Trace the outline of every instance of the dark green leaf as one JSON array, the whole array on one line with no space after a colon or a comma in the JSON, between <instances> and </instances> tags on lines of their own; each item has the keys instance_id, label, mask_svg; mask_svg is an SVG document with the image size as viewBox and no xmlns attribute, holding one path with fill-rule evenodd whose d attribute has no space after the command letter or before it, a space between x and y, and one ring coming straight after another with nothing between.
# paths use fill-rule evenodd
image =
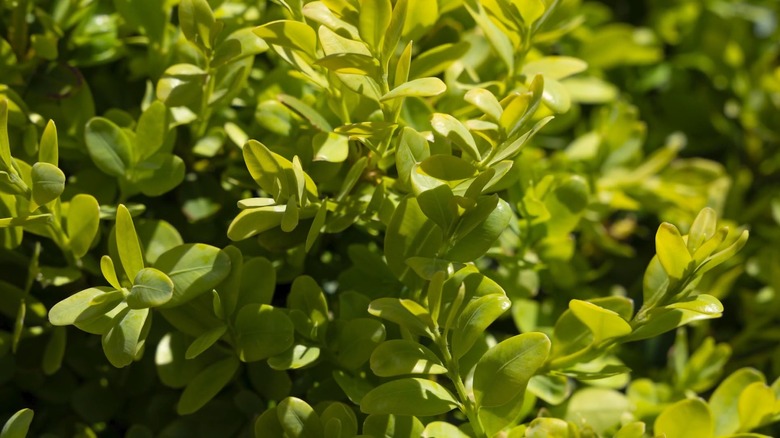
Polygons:
<instances>
[{"instance_id":1,"label":"dark green leaf","mask_svg":"<svg viewBox=\"0 0 780 438\"><path fill-rule=\"evenodd\" d=\"M235 320L236 341L239 355L242 361L251 362L261 360L282 353L292 345L294 336L294 327L288 316L282 311L271 306L263 304L247 304L240 309Z\"/></svg>"},{"instance_id":2,"label":"dark green leaf","mask_svg":"<svg viewBox=\"0 0 780 438\"><path fill-rule=\"evenodd\" d=\"M122 178L133 165L135 161L133 154L131 142L126 133L114 123L107 119L98 117L90 120L87 124L85 130L85 140L88 152L92 160L99 169L109 175Z\"/></svg>"},{"instance_id":3,"label":"dark green leaf","mask_svg":"<svg viewBox=\"0 0 780 438\"><path fill-rule=\"evenodd\" d=\"M389 340L379 345L373 352L370 359L371 369L375 374L381 377L390 377L408 374L445 374L447 370L436 355L426 347L415 342L403 340Z\"/></svg>"},{"instance_id":4,"label":"dark green leaf","mask_svg":"<svg viewBox=\"0 0 780 438\"><path fill-rule=\"evenodd\" d=\"M410 415L430 416L443 414L457 408L459 404L449 391L439 384L429 380L416 378L405 378L386 383L377 387L364 396L360 403L361 412L369 414Z\"/></svg>"},{"instance_id":5,"label":"dark green leaf","mask_svg":"<svg viewBox=\"0 0 780 438\"><path fill-rule=\"evenodd\" d=\"M204 333L193 341L187 349L184 357L189 360L195 358L208 349L213 345L227 332L227 326L219 326Z\"/></svg>"},{"instance_id":6,"label":"dark green leaf","mask_svg":"<svg viewBox=\"0 0 780 438\"><path fill-rule=\"evenodd\" d=\"M427 311L419 304L411 300L405 299L385 298L381 298L371 302L368 310L371 314L395 323L408 330L415 335L433 338L433 321Z\"/></svg>"},{"instance_id":7,"label":"dark green leaf","mask_svg":"<svg viewBox=\"0 0 780 438\"><path fill-rule=\"evenodd\" d=\"M228 357L210 365L202 371L191 381L187 385L181 395L176 410L179 415L186 415L196 412L217 395L232 379L239 366L239 361L232 357Z\"/></svg>"}]
</instances>

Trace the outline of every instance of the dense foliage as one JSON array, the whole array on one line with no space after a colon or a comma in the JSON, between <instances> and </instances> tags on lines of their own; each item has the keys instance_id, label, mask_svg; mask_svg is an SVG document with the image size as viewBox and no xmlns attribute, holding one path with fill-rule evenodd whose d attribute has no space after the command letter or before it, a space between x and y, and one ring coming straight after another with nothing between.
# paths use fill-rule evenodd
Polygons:
<instances>
[{"instance_id":1,"label":"dense foliage","mask_svg":"<svg viewBox=\"0 0 780 438\"><path fill-rule=\"evenodd\" d=\"M7 420L0 436L158 437L591 437L757 437L775 434L780 412L780 192L780 7L775 0L680 0L595 2L574 0L8 0L0 8L0 409Z\"/></svg>"}]
</instances>

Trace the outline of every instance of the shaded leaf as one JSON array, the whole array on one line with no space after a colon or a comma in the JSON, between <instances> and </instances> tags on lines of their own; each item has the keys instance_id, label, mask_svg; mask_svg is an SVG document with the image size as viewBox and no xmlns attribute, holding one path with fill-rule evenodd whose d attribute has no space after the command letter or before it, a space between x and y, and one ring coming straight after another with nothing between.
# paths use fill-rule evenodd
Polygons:
<instances>
[{"instance_id":1,"label":"shaded leaf","mask_svg":"<svg viewBox=\"0 0 780 438\"><path fill-rule=\"evenodd\" d=\"M193 380L189 382L182 393L177 405L176 410L179 415L186 415L196 412L217 395L232 379L239 366L239 361L234 357L228 357L212 364L197 374Z\"/></svg>"}]
</instances>

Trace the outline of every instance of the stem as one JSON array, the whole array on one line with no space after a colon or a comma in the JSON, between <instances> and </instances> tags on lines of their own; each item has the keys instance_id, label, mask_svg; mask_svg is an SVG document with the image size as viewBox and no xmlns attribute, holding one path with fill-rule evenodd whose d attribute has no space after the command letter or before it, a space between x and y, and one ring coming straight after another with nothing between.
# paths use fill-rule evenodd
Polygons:
<instances>
[{"instance_id":1,"label":"stem","mask_svg":"<svg viewBox=\"0 0 780 438\"><path fill-rule=\"evenodd\" d=\"M211 55L207 53L206 60L207 82L202 98L201 105L201 114L197 128L195 131L196 138L200 138L204 136L208 127L209 121L213 111L212 106L208 103L213 93L215 85L216 70L211 67Z\"/></svg>"},{"instance_id":2,"label":"stem","mask_svg":"<svg viewBox=\"0 0 780 438\"><path fill-rule=\"evenodd\" d=\"M448 343L446 333L443 335L437 334L435 342L442 354L448 371L447 375L454 385L462 404L462 409L467 417L477 438L487 437L478 418L478 410L475 402L469 395L459 373L459 362L453 358L449 351Z\"/></svg>"}]
</instances>

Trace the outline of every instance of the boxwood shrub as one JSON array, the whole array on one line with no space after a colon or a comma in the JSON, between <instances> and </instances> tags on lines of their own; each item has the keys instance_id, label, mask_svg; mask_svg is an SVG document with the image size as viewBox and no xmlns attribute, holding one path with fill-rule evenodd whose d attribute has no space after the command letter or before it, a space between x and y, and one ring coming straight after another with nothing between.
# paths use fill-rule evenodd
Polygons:
<instances>
[{"instance_id":1,"label":"boxwood shrub","mask_svg":"<svg viewBox=\"0 0 780 438\"><path fill-rule=\"evenodd\" d=\"M0 437L398 437L639 437L696 438L773 436L780 416L780 274L780 7L775 0L666 0L641 2L556 0L11 0L0 4L0 411L5 422Z\"/></svg>"}]
</instances>

